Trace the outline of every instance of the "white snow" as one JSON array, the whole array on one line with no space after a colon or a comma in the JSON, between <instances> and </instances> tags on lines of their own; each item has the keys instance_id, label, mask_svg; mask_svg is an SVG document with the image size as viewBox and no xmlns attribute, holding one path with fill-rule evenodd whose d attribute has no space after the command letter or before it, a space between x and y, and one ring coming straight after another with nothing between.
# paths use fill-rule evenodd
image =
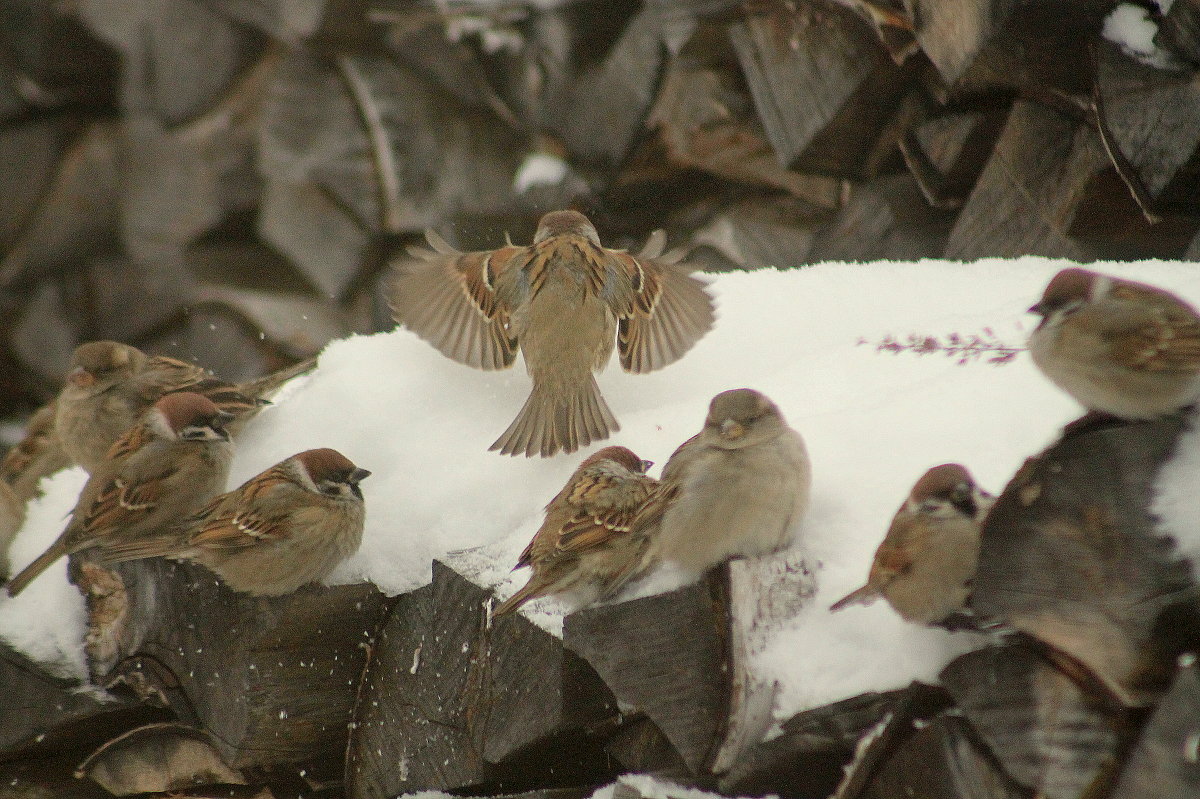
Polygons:
<instances>
[{"instance_id":1,"label":"white snow","mask_svg":"<svg viewBox=\"0 0 1200 799\"><path fill-rule=\"evenodd\" d=\"M1169 66L1171 60L1169 54L1159 49L1153 40L1158 30L1158 25L1151 19L1147 10L1143 7L1129 3L1118 4L1103 22L1102 34L1104 38L1117 44L1130 56L1148 65L1162 68ZM1164 14L1169 9L1169 5L1162 9Z\"/></svg>"},{"instance_id":2,"label":"white snow","mask_svg":"<svg viewBox=\"0 0 1200 799\"><path fill-rule=\"evenodd\" d=\"M529 154L518 168L513 181L513 190L517 193L524 193L534 186L554 186L562 183L569 173L570 167L562 158L548 153L535 152Z\"/></svg>"},{"instance_id":3,"label":"white snow","mask_svg":"<svg viewBox=\"0 0 1200 799\"><path fill-rule=\"evenodd\" d=\"M947 661L977 640L904 623L885 603L829 614L828 605L864 581L871 557L910 484L931 465L951 460L966 463L983 486L998 493L1024 459L1050 443L1081 408L1041 377L1025 352L1003 366L930 354L876 352L884 336L991 334L1008 345L1022 346L1035 318L1025 312L1063 262L1029 257L1010 261L826 264L783 272L770 270L710 277L720 310L717 325L681 362L649 376L627 375L614 364L598 380L623 429L611 439L662 466L676 446L698 430L713 393L747 385L767 392L806 439L814 466L813 505L799 532L799 545L819 581L816 599L793 618L758 657L758 669L780 681L776 718L859 693L901 687L915 678L932 680ZM331 445L374 474L362 483L368 509L363 547L333 575L336 581L372 579L390 594L411 590L429 581L432 558L446 559L484 584L504 582L498 593L505 597L525 580L525 572L509 573L518 553L542 521L542 509L587 452L547 459L505 458L486 450L519 410L530 388L523 367L488 373L455 364L404 330L335 341L322 354L317 372L290 385L240 436L230 486L304 448ZM21 649L81 676L79 603L57 567L15 602L0 601L0 634ZM73 471L55 478L12 548L14 565L24 564L56 537L82 480ZM1178 261L1096 265L1102 271L1156 283L1200 304L1200 270ZM1200 549L1196 490L1179 489L1193 513L1180 515L1173 533ZM561 605L547 599L527 606L529 614L550 630L561 625ZM1181 466L1181 486L1200 471L1198 463Z\"/></svg>"}]
</instances>

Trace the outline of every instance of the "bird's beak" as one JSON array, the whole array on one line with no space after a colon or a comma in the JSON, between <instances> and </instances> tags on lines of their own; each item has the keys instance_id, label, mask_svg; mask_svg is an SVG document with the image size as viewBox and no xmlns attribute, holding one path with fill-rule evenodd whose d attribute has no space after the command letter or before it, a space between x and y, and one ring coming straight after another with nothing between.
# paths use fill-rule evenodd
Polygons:
<instances>
[{"instance_id":1,"label":"bird's beak","mask_svg":"<svg viewBox=\"0 0 1200 799\"><path fill-rule=\"evenodd\" d=\"M736 440L744 436L746 430L743 425L732 419L725 419L720 426L720 433L721 437L727 440Z\"/></svg>"},{"instance_id":2,"label":"bird's beak","mask_svg":"<svg viewBox=\"0 0 1200 799\"><path fill-rule=\"evenodd\" d=\"M351 483L357 483L371 475L370 471L360 468L356 468L349 476L348 481Z\"/></svg>"},{"instance_id":3,"label":"bird's beak","mask_svg":"<svg viewBox=\"0 0 1200 799\"><path fill-rule=\"evenodd\" d=\"M82 367L76 367L67 375L66 380L73 385L82 388L86 388L95 384L96 380L94 375Z\"/></svg>"},{"instance_id":4,"label":"bird's beak","mask_svg":"<svg viewBox=\"0 0 1200 799\"><path fill-rule=\"evenodd\" d=\"M1046 316L1046 310L1042 302L1039 302L1027 309L1027 312L1037 314L1042 316Z\"/></svg>"},{"instance_id":5,"label":"bird's beak","mask_svg":"<svg viewBox=\"0 0 1200 799\"><path fill-rule=\"evenodd\" d=\"M641 463L643 473L648 472L650 468L654 465L654 462L649 460L642 460Z\"/></svg>"}]
</instances>

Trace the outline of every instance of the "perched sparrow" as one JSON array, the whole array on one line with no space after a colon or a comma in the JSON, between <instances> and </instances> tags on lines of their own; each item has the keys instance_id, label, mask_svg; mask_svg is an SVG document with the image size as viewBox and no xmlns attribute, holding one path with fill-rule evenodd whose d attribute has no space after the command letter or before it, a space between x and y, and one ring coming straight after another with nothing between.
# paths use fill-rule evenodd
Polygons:
<instances>
[{"instance_id":1,"label":"perched sparrow","mask_svg":"<svg viewBox=\"0 0 1200 799\"><path fill-rule=\"evenodd\" d=\"M25 437L6 452L0 463L0 481L10 487L15 497L23 504L37 495L38 484L41 479L72 464L63 449L54 430L54 421L57 409L56 403L52 401L35 412L28 422Z\"/></svg>"},{"instance_id":2,"label":"perched sparrow","mask_svg":"<svg viewBox=\"0 0 1200 799\"><path fill-rule=\"evenodd\" d=\"M1091 410L1129 419L1148 419L1167 414L1200 399L1200 317L1195 309L1173 294L1155 287L1070 267L1059 272L1049 283L1041 300L1029 310L1043 317L1028 343L1035 363L1050 380Z\"/></svg>"},{"instance_id":3,"label":"perched sparrow","mask_svg":"<svg viewBox=\"0 0 1200 799\"><path fill-rule=\"evenodd\" d=\"M358 549L362 538L365 516L363 498L358 483L371 473L358 467L335 449L321 448L297 453L245 482L239 488L216 497L173 534L128 541L105 551L107 563L158 556L190 559L214 571L233 590L261 596L276 596L290 593L307 584L324 579L339 563Z\"/></svg>"},{"instance_id":4,"label":"perched sparrow","mask_svg":"<svg viewBox=\"0 0 1200 799\"><path fill-rule=\"evenodd\" d=\"M312 368L313 362L309 361L239 386L219 379L203 368L164 356L149 356L132 346L110 341L97 341L81 345L75 351L66 384L56 400L55 431L67 455L90 473L103 462L109 447L127 429L162 395L187 390L206 396L222 410L232 414L241 422L267 403L264 397L288 379Z\"/></svg>"},{"instance_id":5,"label":"perched sparrow","mask_svg":"<svg viewBox=\"0 0 1200 799\"><path fill-rule=\"evenodd\" d=\"M595 228L581 213L557 210L543 217L530 247L507 246L494 251L459 253L431 232L426 235L435 252L412 250L414 258L399 264L390 300L394 318L454 360L488 371L511 366L520 347L533 382L532 392L516 419L491 448L502 453L550 456L561 450L568 453L609 435L619 428L592 375L609 361L615 341L624 370L643 374L679 360L711 327L715 318L711 296L674 254L661 255L665 237L656 233L638 256L602 247Z\"/></svg>"},{"instance_id":6,"label":"perched sparrow","mask_svg":"<svg viewBox=\"0 0 1200 799\"><path fill-rule=\"evenodd\" d=\"M8 593L13 597L61 556L87 550L89 559L103 562L106 548L159 532L187 516L222 489L234 451L224 426L232 417L206 398L192 392L168 393L112 446L105 461L94 471L80 494L70 522L54 544L8 583Z\"/></svg>"},{"instance_id":7,"label":"perched sparrow","mask_svg":"<svg viewBox=\"0 0 1200 799\"><path fill-rule=\"evenodd\" d=\"M736 389L717 394L711 402L703 430L680 446L665 465L658 488L639 516L634 529L652 538L646 566L662 561L671 562L697 575L730 558L771 553L789 545L794 525L807 510L811 481L811 467L802 437L785 422L777 406L763 394L750 389Z\"/></svg>"},{"instance_id":8,"label":"perched sparrow","mask_svg":"<svg viewBox=\"0 0 1200 799\"><path fill-rule=\"evenodd\" d=\"M0 579L7 577L9 570L8 549L13 539L24 521L24 502L17 497L13 490L7 483L0 481Z\"/></svg>"},{"instance_id":9,"label":"perched sparrow","mask_svg":"<svg viewBox=\"0 0 1200 799\"><path fill-rule=\"evenodd\" d=\"M981 490L963 466L951 463L930 468L914 485L909 496L894 516L885 538L876 552L866 584L831 606L833 612L854 604L867 604L883 596L906 621L935 625L963 609L976 568L979 549L981 524L995 498Z\"/></svg>"},{"instance_id":10,"label":"perched sparrow","mask_svg":"<svg viewBox=\"0 0 1200 799\"><path fill-rule=\"evenodd\" d=\"M585 459L561 490L546 507L545 521L520 556L517 566L531 566L533 573L527 584L497 608L494 615L509 613L531 599L549 594L577 593L584 604L609 596L635 575L642 559L646 538L630 534L630 524L657 482L644 474L652 463L640 459L626 447L612 446L601 449Z\"/></svg>"}]
</instances>

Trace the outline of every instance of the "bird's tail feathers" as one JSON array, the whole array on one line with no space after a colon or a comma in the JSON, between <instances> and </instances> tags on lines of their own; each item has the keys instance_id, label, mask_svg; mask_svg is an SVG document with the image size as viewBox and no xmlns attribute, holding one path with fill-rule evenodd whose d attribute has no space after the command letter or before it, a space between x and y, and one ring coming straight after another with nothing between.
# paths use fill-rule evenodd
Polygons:
<instances>
[{"instance_id":1,"label":"bird's tail feathers","mask_svg":"<svg viewBox=\"0 0 1200 799\"><path fill-rule=\"evenodd\" d=\"M864 585L864 586L850 593L830 606L829 611L835 612L856 604L869 604L879 597L878 592L871 585Z\"/></svg>"},{"instance_id":2,"label":"bird's tail feathers","mask_svg":"<svg viewBox=\"0 0 1200 799\"><path fill-rule=\"evenodd\" d=\"M595 441L603 440L619 429L615 416L601 395L594 377L590 374L574 393L566 396L535 383L533 390L516 418L490 449L505 455L552 456L560 451L570 453Z\"/></svg>"},{"instance_id":3,"label":"bird's tail feathers","mask_svg":"<svg viewBox=\"0 0 1200 799\"><path fill-rule=\"evenodd\" d=\"M6 589L10 597L15 597L43 572L60 558L67 554L67 548L61 540L55 543L20 572L7 582Z\"/></svg>"}]
</instances>

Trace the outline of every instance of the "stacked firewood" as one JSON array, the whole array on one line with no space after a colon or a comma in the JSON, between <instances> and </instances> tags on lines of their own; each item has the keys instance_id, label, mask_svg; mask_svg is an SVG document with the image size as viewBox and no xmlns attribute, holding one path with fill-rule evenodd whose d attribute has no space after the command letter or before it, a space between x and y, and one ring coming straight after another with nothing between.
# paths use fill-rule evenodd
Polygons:
<instances>
[{"instance_id":1,"label":"stacked firewood","mask_svg":"<svg viewBox=\"0 0 1200 799\"><path fill-rule=\"evenodd\" d=\"M698 248L696 257L712 269L790 266L817 261L1039 254L1077 259L1198 256L1200 4L1139 2L1157 28L1154 54L1139 54L1101 35L1115 0L810 0L560 3L167 0L130 4L10 0L0 47L0 146L7 169L0 223L0 405L17 412L49 397L75 343L107 337L200 362L231 379L256 374L311 353L331 337L390 326L379 292L388 254L433 226L460 247L526 240L541 212L571 205L589 214L612 247L640 242L655 226Z\"/></svg>"},{"instance_id":2,"label":"stacked firewood","mask_svg":"<svg viewBox=\"0 0 1200 799\"><path fill-rule=\"evenodd\" d=\"M10 0L0 43L0 146L9 169L0 214L0 406L15 415L52 395L77 342L108 337L199 362L234 380L308 356L337 335L392 327L382 292L390 256L432 226L461 248L528 240L541 212L569 205L587 211L610 246L633 244L661 226L712 270L892 258L1048 255L1075 259L1200 256L1200 1L1144 5L1158 29L1154 56L1136 54L1100 35L1113 0L814 0L535 4L193 0L56 4ZM939 684L853 698L794 716L771 736L769 692L747 669L745 654L760 622L755 585L784 582L795 602L811 598L805 569L786 555L722 566L692 587L568 616L560 639L519 616L493 618L491 592L440 562L429 586L389 599L369 585L307 588L282 598L235 595L200 567L154 560L122 565L118 610L89 639L90 677L110 693L99 699L0 648L0 797L133 795L380 798L433 789L465 794L580 797L630 771L731 795L1094 799L1197 796L1200 688L1191 654L1200 642L1193 577L1155 528L1153 477L1195 418L1149 421L1074 426L1014 478L985 524L974 608L1005 635L948 665ZM184 628L161 622L186 606L208 619ZM1052 535L1060 518L1089 536Z\"/></svg>"}]
</instances>

